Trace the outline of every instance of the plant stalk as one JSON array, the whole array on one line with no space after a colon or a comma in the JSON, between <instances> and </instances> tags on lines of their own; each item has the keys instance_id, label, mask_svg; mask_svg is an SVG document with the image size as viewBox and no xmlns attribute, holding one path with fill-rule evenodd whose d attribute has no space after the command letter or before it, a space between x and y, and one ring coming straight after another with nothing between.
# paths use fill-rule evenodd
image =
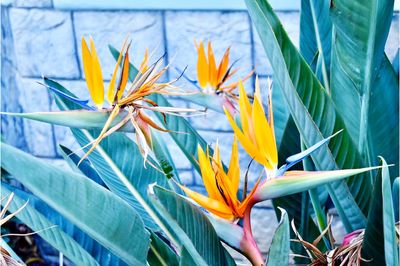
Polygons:
<instances>
[{"instance_id":1,"label":"plant stalk","mask_svg":"<svg viewBox=\"0 0 400 266\"><path fill-rule=\"evenodd\" d=\"M260 266L261 265L265 265L263 257L255 240L253 236L252 230L251 227L251 208L253 207L254 203L250 203L245 212L243 220L243 225L244 235L242 240L240 244L243 252L244 252L246 257L250 260L250 262L254 265Z\"/></svg>"}]
</instances>

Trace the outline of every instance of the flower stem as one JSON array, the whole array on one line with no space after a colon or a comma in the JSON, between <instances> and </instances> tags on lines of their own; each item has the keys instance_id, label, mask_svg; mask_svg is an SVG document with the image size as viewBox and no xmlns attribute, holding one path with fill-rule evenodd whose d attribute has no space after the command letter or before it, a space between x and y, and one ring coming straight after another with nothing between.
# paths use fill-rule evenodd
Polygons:
<instances>
[{"instance_id":1,"label":"flower stem","mask_svg":"<svg viewBox=\"0 0 400 266\"><path fill-rule=\"evenodd\" d=\"M254 204L250 203L245 212L243 219L243 225L244 235L240 245L246 256L250 261L253 265L258 265L256 266L265 265L264 262L262 255L254 238L252 233L251 224L251 209Z\"/></svg>"}]
</instances>

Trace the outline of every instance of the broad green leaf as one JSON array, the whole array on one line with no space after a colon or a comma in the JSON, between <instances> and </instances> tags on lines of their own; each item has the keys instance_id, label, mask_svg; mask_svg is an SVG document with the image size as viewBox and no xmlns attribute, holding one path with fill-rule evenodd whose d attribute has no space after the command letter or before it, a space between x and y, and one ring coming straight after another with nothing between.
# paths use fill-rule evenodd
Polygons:
<instances>
[{"instance_id":1,"label":"broad green leaf","mask_svg":"<svg viewBox=\"0 0 400 266\"><path fill-rule=\"evenodd\" d=\"M227 264L225 250L221 244L217 235L212 225L205 215L198 208L187 201L181 196L158 186L153 187L154 196L152 200L154 205L169 225L192 258L196 265L223 265Z\"/></svg>"},{"instance_id":2,"label":"broad green leaf","mask_svg":"<svg viewBox=\"0 0 400 266\"><path fill-rule=\"evenodd\" d=\"M74 169L83 174L92 180L101 185L104 186L104 183L101 178L96 171L92 166L89 160L86 158L82 161L81 162L81 157L68 148L62 145L59 145L59 150L64 159L69 165L73 170L75 170Z\"/></svg>"},{"instance_id":3,"label":"broad green leaf","mask_svg":"<svg viewBox=\"0 0 400 266\"><path fill-rule=\"evenodd\" d=\"M400 217L399 216L399 208L400 200L399 202L400 190L400 177L398 177L394 180L393 185L393 194L392 192L393 198L393 202L395 218L395 221L398 222Z\"/></svg>"},{"instance_id":4,"label":"broad green leaf","mask_svg":"<svg viewBox=\"0 0 400 266\"><path fill-rule=\"evenodd\" d=\"M176 168L170 153L166 144L162 138L161 134L154 130L151 132L152 136L152 149L159 164L164 173L167 178L173 178L180 183L179 174Z\"/></svg>"},{"instance_id":5,"label":"broad green leaf","mask_svg":"<svg viewBox=\"0 0 400 266\"><path fill-rule=\"evenodd\" d=\"M196 262L185 247L183 247L180 256L180 266L185 266L200 265L207 266L207 264L203 264Z\"/></svg>"},{"instance_id":6,"label":"broad green leaf","mask_svg":"<svg viewBox=\"0 0 400 266\"><path fill-rule=\"evenodd\" d=\"M223 105L224 99L222 95L214 95L202 93L197 93L199 94L190 94L182 96L180 97L183 99L204 107L211 110L224 114Z\"/></svg>"},{"instance_id":7,"label":"broad green leaf","mask_svg":"<svg viewBox=\"0 0 400 266\"><path fill-rule=\"evenodd\" d=\"M398 161L398 101L393 101L394 97L398 98L398 85L397 78L391 66L384 53L384 49L393 15L394 0L374 0L366 2L361 0L348 1L344 0L338 0L331 6L331 13L334 26L331 72L331 87L332 97L339 113L344 120L347 129L353 141L357 146L360 153L367 158L369 164L377 164L377 156L381 155L391 162Z\"/></svg>"},{"instance_id":8,"label":"broad green leaf","mask_svg":"<svg viewBox=\"0 0 400 266\"><path fill-rule=\"evenodd\" d=\"M177 254L158 236L153 232L151 232L151 240L150 247L147 259L148 264L151 266L175 266L179 265L179 259Z\"/></svg>"},{"instance_id":9,"label":"broad green leaf","mask_svg":"<svg viewBox=\"0 0 400 266\"><path fill-rule=\"evenodd\" d=\"M104 111L73 110L75 111L61 111L26 113L1 113L5 115L24 118L67 127L85 129L102 129L109 116L109 112ZM127 114L126 112L121 112L115 119L112 123L111 126L115 125L123 119ZM134 132L133 126L129 124L121 128L120 131L130 132Z\"/></svg>"},{"instance_id":10,"label":"broad green leaf","mask_svg":"<svg viewBox=\"0 0 400 266\"><path fill-rule=\"evenodd\" d=\"M110 250L101 245L95 240L89 236L68 220L62 216L48 205L33 194L5 184L3 186L12 191L19 197L25 201L29 201L29 206L30 206L40 213L49 221L53 224L57 225L57 227L71 237L85 250L101 265L125 266L127 264L110 252ZM41 243L39 242L36 244L41 245Z\"/></svg>"},{"instance_id":11,"label":"broad green leaf","mask_svg":"<svg viewBox=\"0 0 400 266\"><path fill-rule=\"evenodd\" d=\"M371 91L369 110L368 117L369 133L369 151L371 160L374 164L378 164L378 156L383 156L389 163L393 163L396 165L389 169L392 179L399 175L399 119L399 101L394 99L399 99L399 88L398 77L393 70L387 57L385 55L380 66L380 71L374 81Z\"/></svg>"},{"instance_id":12,"label":"broad green leaf","mask_svg":"<svg viewBox=\"0 0 400 266\"><path fill-rule=\"evenodd\" d=\"M15 216L32 230L38 232L37 234L41 236L45 240L56 249L61 252L73 262L78 265L99 265L94 258L73 239L48 220L28 203L21 212ZM26 202L14 194L13 199L8 209L11 213L17 211ZM1 193L4 197L9 195L13 192L9 190L2 184L1 189ZM3 205L6 202L2 202Z\"/></svg>"},{"instance_id":13,"label":"broad green leaf","mask_svg":"<svg viewBox=\"0 0 400 266\"><path fill-rule=\"evenodd\" d=\"M329 14L330 1L326 0L302 0L301 3L300 26L300 51L304 58L319 78L324 87L329 91L329 81L331 54L332 32L332 23Z\"/></svg>"},{"instance_id":14,"label":"broad green leaf","mask_svg":"<svg viewBox=\"0 0 400 266\"><path fill-rule=\"evenodd\" d=\"M149 236L137 212L124 201L109 191L84 176L47 164L2 142L1 147L2 159L1 166L33 193L100 243L129 264L141 265L145 264L149 242Z\"/></svg>"},{"instance_id":15,"label":"broad green leaf","mask_svg":"<svg viewBox=\"0 0 400 266\"><path fill-rule=\"evenodd\" d=\"M281 219L277 229L274 234L268 254L268 257L266 263L267 266L284 265L289 265L290 241L290 231L288 215L284 209L280 209L281 211Z\"/></svg>"},{"instance_id":16,"label":"broad green leaf","mask_svg":"<svg viewBox=\"0 0 400 266\"><path fill-rule=\"evenodd\" d=\"M375 182L373 198L368 217L368 221L363 242L362 250L361 254L363 258L368 260L372 259L373 265L389 265L394 266L398 265L399 257L395 225L395 221L389 173L388 167L385 160L381 157L383 167L377 177ZM367 265L370 263L365 263L363 264Z\"/></svg>"},{"instance_id":17,"label":"broad green leaf","mask_svg":"<svg viewBox=\"0 0 400 266\"><path fill-rule=\"evenodd\" d=\"M264 0L246 0L249 13L258 31L274 71L274 79L282 90L294 121L307 147L344 128L343 133L336 137L330 142L329 147L323 147L311 155L318 170L360 168L363 164L361 158L348 133L342 120L336 112L334 105L329 96L289 38L269 4ZM348 180L349 188L344 181L336 182L326 185L329 193L347 230L352 231L359 228L363 228L365 224L365 216L361 210L367 212L368 198L363 195L370 189L370 180L366 178L353 178Z\"/></svg>"},{"instance_id":18,"label":"broad green leaf","mask_svg":"<svg viewBox=\"0 0 400 266\"><path fill-rule=\"evenodd\" d=\"M399 75L399 59L400 61L399 55L400 49L397 49L397 51L395 57L392 62L392 65L395 72L398 77Z\"/></svg>"}]
</instances>

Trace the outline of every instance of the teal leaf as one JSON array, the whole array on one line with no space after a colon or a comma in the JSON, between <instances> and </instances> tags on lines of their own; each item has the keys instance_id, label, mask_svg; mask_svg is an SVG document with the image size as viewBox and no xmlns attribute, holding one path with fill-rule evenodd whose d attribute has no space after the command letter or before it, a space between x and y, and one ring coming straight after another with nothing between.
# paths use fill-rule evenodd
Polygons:
<instances>
[{"instance_id":1,"label":"teal leaf","mask_svg":"<svg viewBox=\"0 0 400 266\"><path fill-rule=\"evenodd\" d=\"M51 207L110 250L129 264L141 265L145 264L149 242L149 234L145 229L142 221L136 211L120 198L86 177L45 163L34 157L20 151L2 142L1 147L2 158L1 166L28 189Z\"/></svg>"}]
</instances>

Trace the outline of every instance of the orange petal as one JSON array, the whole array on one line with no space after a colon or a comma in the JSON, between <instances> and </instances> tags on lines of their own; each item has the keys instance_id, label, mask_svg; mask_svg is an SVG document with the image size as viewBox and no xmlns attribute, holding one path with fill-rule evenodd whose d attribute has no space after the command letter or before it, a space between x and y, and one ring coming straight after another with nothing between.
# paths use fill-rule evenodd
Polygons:
<instances>
[{"instance_id":1,"label":"orange petal","mask_svg":"<svg viewBox=\"0 0 400 266\"><path fill-rule=\"evenodd\" d=\"M207 157L200 145L198 145L198 153L199 165L204 185L210 198L223 201L223 199L216 185L215 178L215 174L210 164L209 157L208 159L208 154L207 152Z\"/></svg>"},{"instance_id":2,"label":"orange petal","mask_svg":"<svg viewBox=\"0 0 400 266\"><path fill-rule=\"evenodd\" d=\"M225 75L227 71L229 62L229 58L230 48L228 48L225 52L222 58L218 68L217 82L218 84L221 82Z\"/></svg>"},{"instance_id":3,"label":"orange petal","mask_svg":"<svg viewBox=\"0 0 400 266\"><path fill-rule=\"evenodd\" d=\"M207 61L204 48L203 42L200 42L199 46L198 47L198 53L197 70L198 80L200 87L204 88L207 86L209 74L209 70Z\"/></svg>"},{"instance_id":4,"label":"orange petal","mask_svg":"<svg viewBox=\"0 0 400 266\"><path fill-rule=\"evenodd\" d=\"M117 90L117 99L120 100L125 89L129 76L129 55L128 51L127 51L124 58L124 61L122 69L121 80Z\"/></svg>"},{"instance_id":5,"label":"orange petal","mask_svg":"<svg viewBox=\"0 0 400 266\"><path fill-rule=\"evenodd\" d=\"M208 55L209 73L209 81L212 88L216 88L217 84L218 86L217 77L217 72L215 59L211 44L211 42L208 42Z\"/></svg>"},{"instance_id":6,"label":"orange petal","mask_svg":"<svg viewBox=\"0 0 400 266\"><path fill-rule=\"evenodd\" d=\"M115 96L115 88L116 78L121 60L122 59L123 51L124 51L127 40L128 39L126 39L121 49L115 66L108 88L107 95L107 99L110 105L113 104Z\"/></svg>"},{"instance_id":7,"label":"orange petal","mask_svg":"<svg viewBox=\"0 0 400 266\"><path fill-rule=\"evenodd\" d=\"M144 57L141 63L139 70L141 73L145 73L143 72L147 71L148 67L148 49L146 48Z\"/></svg>"},{"instance_id":8,"label":"orange petal","mask_svg":"<svg viewBox=\"0 0 400 266\"><path fill-rule=\"evenodd\" d=\"M184 192L197 203L212 213L225 219L229 219L230 220L234 219L234 216L231 209L223 202L207 197L201 194L191 190L185 187L186 186L179 185Z\"/></svg>"},{"instance_id":9,"label":"orange petal","mask_svg":"<svg viewBox=\"0 0 400 266\"><path fill-rule=\"evenodd\" d=\"M239 187L240 179L240 169L239 162L238 149L237 138L235 135L234 140L232 146L230 162L229 168L227 174L231 181L232 185L232 193L237 193Z\"/></svg>"}]
</instances>

